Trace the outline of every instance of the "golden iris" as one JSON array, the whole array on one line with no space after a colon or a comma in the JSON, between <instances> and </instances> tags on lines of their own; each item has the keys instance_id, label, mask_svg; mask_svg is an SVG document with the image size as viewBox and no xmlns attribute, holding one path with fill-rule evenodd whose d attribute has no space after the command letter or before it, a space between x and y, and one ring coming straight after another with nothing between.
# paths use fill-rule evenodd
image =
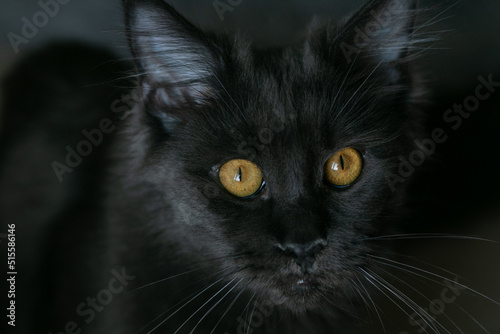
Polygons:
<instances>
[{"instance_id":1,"label":"golden iris","mask_svg":"<svg viewBox=\"0 0 500 334\"><path fill-rule=\"evenodd\" d=\"M220 169L219 174L220 183L233 195L242 198L250 197L256 194L260 189L263 182L262 172L258 166L248 160L240 159L237 159L226 162Z\"/></svg>"},{"instance_id":2,"label":"golden iris","mask_svg":"<svg viewBox=\"0 0 500 334\"><path fill-rule=\"evenodd\" d=\"M335 153L334 155L329 158L325 166L325 176L328 182L334 186L339 187L344 187L348 186L358 178L361 172L363 163L362 158L358 151L352 148L345 148Z\"/></svg>"}]
</instances>

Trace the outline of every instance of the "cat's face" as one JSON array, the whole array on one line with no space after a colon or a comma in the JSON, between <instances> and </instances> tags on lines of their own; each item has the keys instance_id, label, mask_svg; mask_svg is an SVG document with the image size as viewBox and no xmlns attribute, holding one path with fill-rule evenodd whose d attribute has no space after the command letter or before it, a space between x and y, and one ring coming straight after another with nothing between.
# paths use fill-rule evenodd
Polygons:
<instances>
[{"instance_id":1,"label":"cat's face","mask_svg":"<svg viewBox=\"0 0 500 334\"><path fill-rule=\"evenodd\" d=\"M223 261L214 264L230 273L227 279L245 280L247 289L296 311L318 308L346 293L346 288L368 263L366 255L375 247L365 239L388 229L397 211L400 193L391 190L387 179L398 166L397 157L411 148L413 125L411 93L413 88L406 56L411 20L409 1L392 14L393 24L372 39L349 60L341 43L353 43L355 27L362 27L373 18L370 11L385 11L391 2L366 7L344 27L330 28L319 26L312 30L307 41L297 47L273 52L252 51L247 42L203 35L164 4L138 2L129 3L128 22L132 46L141 70L147 73L142 80L145 113L150 149L144 169L150 183L154 183L170 210L168 216L157 217L154 227L162 232L166 244L176 244L184 255L202 260L223 257ZM344 183L334 185L331 178L340 177Z\"/></svg>"}]
</instances>

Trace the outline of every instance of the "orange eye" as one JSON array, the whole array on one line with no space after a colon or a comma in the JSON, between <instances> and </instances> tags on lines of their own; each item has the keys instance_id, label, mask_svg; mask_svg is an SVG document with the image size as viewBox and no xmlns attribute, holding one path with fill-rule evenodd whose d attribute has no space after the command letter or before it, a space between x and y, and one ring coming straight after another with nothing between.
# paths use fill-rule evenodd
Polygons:
<instances>
[{"instance_id":1,"label":"orange eye","mask_svg":"<svg viewBox=\"0 0 500 334\"><path fill-rule=\"evenodd\" d=\"M232 194L241 198L247 198L256 194L261 188L263 181L262 173L259 167L250 161L242 159L235 159L224 164L220 169L219 174L219 178L223 186Z\"/></svg>"},{"instance_id":2,"label":"orange eye","mask_svg":"<svg viewBox=\"0 0 500 334\"><path fill-rule=\"evenodd\" d=\"M348 186L358 178L361 172L363 164L361 155L354 148L344 148L336 153L331 157L328 160L325 166L325 177L329 183L336 187L342 188Z\"/></svg>"}]
</instances>

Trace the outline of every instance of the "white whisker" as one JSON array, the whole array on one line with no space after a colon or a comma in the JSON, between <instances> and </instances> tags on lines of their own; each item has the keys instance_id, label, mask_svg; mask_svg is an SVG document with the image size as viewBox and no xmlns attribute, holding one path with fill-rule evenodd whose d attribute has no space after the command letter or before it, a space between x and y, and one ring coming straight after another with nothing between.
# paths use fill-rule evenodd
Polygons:
<instances>
[{"instance_id":1,"label":"white whisker","mask_svg":"<svg viewBox=\"0 0 500 334\"><path fill-rule=\"evenodd\" d=\"M241 278L238 282L221 297L218 302L215 303L205 314L198 322L195 326L190 333L190 334L194 333L195 330L198 326L210 313L218 304L224 300L226 296L234 290L241 282L245 278ZM233 279L230 283L235 280Z\"/></svg>"},{"instance_id":2,"label":"white whisker","mask_svg":"<svg viewBox=\"0 0 500 334\"><path fill-rule=\"evenodd\" d=\"M244 291L246 287L250 284L253 279L251 279L239 292L230 304L219 320L214 327L210 333L211 334L214 332L225 316L236 302L240 296Z\"/></svg>"},{"instance_id":3,"label":"white whisker","mask_svg":"<svg viewBox=\"0 0 500 334\"><path fill-rule=\"evenodd\" d=\"M408 287L426 300L430 303L433 302L428 298L422 293L409 284L403 280L394 275L387 271L382 269L379 269L382 271L386 274L392 277L403 284ZM454 326L456 328L460 331L460 333L464 334L464 333L454 321L444 312L443 313L443 314Z\"/></svg>"},{"instance_id":4,"label":"white whisker","mask_svg":"<svg viewBox=\"0 0 500 334\"><path fill-rule=\"evenodd\" d=\"M451 280L441 275L430 272L424 269L409 265L385 258L378 257L373 255L367 255L373 258L382 260L397 264L397 265L413 269L444 280L452 282ZM500 306L500 302L497 301L473 289L458 282L455 282L455 284L479 296L484 298L493 303ZM410 270L406 271L412 272L414 275L418 275L424 278L429 279L427 276L421 275ZM379 263L383 264L391 266L391 265L382 261L376 261ZM402 268L397 266L392 266L400 270L405 270L407 269Z\"/></svg>"},{"instance_id":5,"label":"white whisker","mask_svg":"<svg viewBox=\"0 0 500 334\"><path fill-rule=\"evenodd\" d=\"M204 303L190 316L182 323L174 333L175 334L179 332L183 326L203 308L212 300L224 290L226 289L226 287L230 285L236 278L234 278L225 285L223 287Z\"/></svg>"},{"instance_id":6,"label":"white whisker","mask_svg":"<svg viewBox=\"0 0 500 334\"><path fill-rule=\"evenodd\" d=\"M374 308L374 310L381 324L383 330L385 334L387 334L387 332L381 316L378 310L379 308L375 303L369 292L358 277L356 277L360 285L365 292L367 297L373 306Z\"/></svg>"},{"instance_id":7,"label":"white whisker","mask_svg":"<svg viewBox=\"0 0 500 334\"><path fill-rule=\"evenodd\" d=\"M365 279L369 282L376 288L391 301L394 302L392 303L407 315L407 316L411 318L411 315L400 305L392 298L385 292L379 287L379 285L395 296L398 299L402 301L414 311L418 313L418 312L407 304L400 296L390 289L382 284L368 273L361 268L358 267L359 271L360 269L364 274ZM423 319L425 323L429 326L434 329L425 319ZM426 333L428 333L426 329L427 328L421 327L422 330ZM437 331L434 332L438 333ZM366 276L371 276L369 277Z\"/></svg>"},{"instance_id":8,"label":"white whisker","mask_svg":"<svg viewBox=\"0 0 500 334\"><path fill-rule=\"evenodd\" d=\"M152 330L148 331L148 334L152 333L153 332L181 310L201 295L215 285L224 279L225 279L225 276L216 281L205 288L200 292L190 299L175 311L153 328ZM166 313L165 311L163 314ZM155 318L153 321L156 320Z\"/></svg>"}]
</instances>

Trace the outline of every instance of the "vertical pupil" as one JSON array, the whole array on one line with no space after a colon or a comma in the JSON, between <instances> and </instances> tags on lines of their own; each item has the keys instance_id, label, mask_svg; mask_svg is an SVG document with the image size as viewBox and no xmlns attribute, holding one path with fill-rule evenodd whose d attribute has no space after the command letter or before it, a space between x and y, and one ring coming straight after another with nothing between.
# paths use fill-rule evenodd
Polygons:
<instances>
[{"instance_id":1,"label":"vertical pupil","mask_svg":"<svg viewBox=\"0 0 500 334\"><path fill-rule=\"evenodd\" d=\"M237 176L236 174L234 180L238 182L241 182L242 180L242 172L241 167L239 167L238 172Z\"/></svg>"},{"instance_id":2,"label":"vertical pupil","mask_svg":"<svg viewBox=\"0 0 500 334\"><path fill-rule=\"evenodd\" d=\"M345 166L344 165L344 160L342 155L340 155L340 159L339 157L340 160L341 168L343 171Z\"/></svg>"}]
</instances>

